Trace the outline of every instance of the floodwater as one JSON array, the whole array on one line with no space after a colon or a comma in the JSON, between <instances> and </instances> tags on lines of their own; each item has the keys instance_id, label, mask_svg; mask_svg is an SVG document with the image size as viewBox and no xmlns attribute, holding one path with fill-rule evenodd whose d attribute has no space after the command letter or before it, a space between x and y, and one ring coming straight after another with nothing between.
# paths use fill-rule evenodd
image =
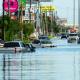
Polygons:
<instances>
[{"instance_id":1,"label":"floodwater","mask_svg":"<svg viewBox=\"0 0 80 80\"><path fill-rule=\"evenodd\" d=\"M0 53L0 80L80 80L80 76L79 78L80 72L80 45L75 43L70 43L72 44L67 43L67 40L65 39L62 40L57 38L53 38L55 39L52 39L53 44L57 45L57 47L51 48L38 48L37 47L36 52L32 53L18 53L10 54L12 53L5 54L7 53L3 54Z\"/></svg>"}]
</instances>

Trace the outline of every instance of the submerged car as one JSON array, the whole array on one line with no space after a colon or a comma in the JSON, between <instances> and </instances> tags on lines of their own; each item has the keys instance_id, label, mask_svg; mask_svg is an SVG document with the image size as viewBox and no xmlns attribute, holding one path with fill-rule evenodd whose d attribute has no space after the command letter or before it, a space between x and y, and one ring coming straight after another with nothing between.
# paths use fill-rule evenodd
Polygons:
<instances>
[{"instance_id":1,"label":"submerged car","mask_svg":"<svg viewBox=\"0 0 80 80\"><path fill-rule=\"evenodd\" d=\"M61 39L67 39L67 35L66 34L62 34L61 37Z\"/></svg>"},{"instance_id":2,"label":"submerged car","mask_svg":"<svg viewBox=\"0 0 80 80\"><path fill-rule=\"evenodd\" d=\"M33 47L39 48L43 47L41 48L48 47L55 47L50 40L34 40L32 43Z\"/></svg>"},{"instance_id":3,"label":"submerged car","mask_svg":"<svg viewBox=\"0 0 80 80\"><path fill-rule=\"evenodd\" d=\"M5 42L4 45L3 49L4 47L5 49L6 50L10 50L8 51L13 50L16 52L31 52L31 47L30 46L26 46L22 41L8 41L10 42Z\"/></svg>"},{"instance_id":4,"label":"submerged car","mask_svg":"<svg viewBox=\"0 0 80 80\"><path fill-rule=\"evenodd\" d=\"M50 40L41 40L41 46L42 48L47 47L55 47Z\"/></svg>"},{"instance_id":5,"label":"submerged car","mask_svg":"<svg viewBox=\"0 0 80 80\"><path fill-rule=\"evenodd\" d=\"M33 42L32 40L32 45L33 47L37 47L37 48L41 46L40 40L34 40Z\"/></svg>"}]
</instances>

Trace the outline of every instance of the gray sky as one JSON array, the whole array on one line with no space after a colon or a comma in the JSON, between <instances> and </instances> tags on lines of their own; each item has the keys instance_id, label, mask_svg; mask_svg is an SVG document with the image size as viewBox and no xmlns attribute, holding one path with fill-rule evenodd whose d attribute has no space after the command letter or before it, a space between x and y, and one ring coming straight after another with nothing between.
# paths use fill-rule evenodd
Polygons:
<instances>
[{"instance_id":1,"label":"gray sky","mask_svg":"<svg viewBox=\"0 0 80 80\"><path fill-rule=\"evenodd\" d=\"M67 18L68 22L68 24L73 24L73 0L53 0L53 6L54 4L57 8L57 13L59 17L63 18ZM76 16L75 14L76 19L75 20L77 25L78 23L78 7L77 9L78 4L78 0L74 0L76 1L75 5L76 3L76 12L75 10ZM2 0L0 0L1 1L0 4L0 16L2 12Z\"/></svg>"},{"instance_id":2,"label":"gray sky","mask_svg":"<svg viewBox=\"0 0 80 80\"><path fill-rule=\"evenodd\" d=\"M68 19L68 24L73 24L73 2L74 0L53 0L53 3L56 7L57 5L57 13L59 17L66 18ZM77 25L78 23L78 0L75 0L76 2L75 3L76 7L75 14L75 20Z\"/></svg>"}]
</instances>

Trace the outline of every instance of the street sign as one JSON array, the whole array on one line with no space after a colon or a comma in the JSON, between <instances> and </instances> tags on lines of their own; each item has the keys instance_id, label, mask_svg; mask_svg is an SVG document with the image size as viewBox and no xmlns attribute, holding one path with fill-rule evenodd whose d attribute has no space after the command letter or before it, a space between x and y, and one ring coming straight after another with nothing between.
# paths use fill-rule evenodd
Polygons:
<instances>
[{"instance_id":1,"label":"street sign","mask_svg":"<svg viewBox=\"0 0 80 80\"><path fill-rule=\"evenodd\" d=\"M8 12L12 13L17 11L18 7L18 1L16 0L4 0L4 9L7 13Z\"/></svg>"},{"instance_id":2,"label":"street sign","mask_svg":"<svg viewBox=\"0 0 80 80\"><path fill-rule=\"evenodd\" d=\"M21 5L25 7L26 5L26 0L18 0L20 5L21 2L23 4Z\"/></svg>"},{"instance_id":3,"label":"street sign","mask_svg":"<svg viewBox=\"0 0 80 80\"><path fill-rule=\"evenodd\" d=\"M53 6L49 5L51 6L40 6L41 11L43 12L56 10L56 8L57 7Z\"/></svg>"}]
</instances>

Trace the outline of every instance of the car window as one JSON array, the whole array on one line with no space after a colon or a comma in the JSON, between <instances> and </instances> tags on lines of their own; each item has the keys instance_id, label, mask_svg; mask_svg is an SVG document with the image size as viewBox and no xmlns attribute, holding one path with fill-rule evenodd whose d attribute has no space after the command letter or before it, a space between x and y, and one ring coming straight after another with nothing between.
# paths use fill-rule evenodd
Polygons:
<instances>
[{"instance_id":1,"label":"car window","mask_svg":"<svg viewBox=\"0 0 80 80\"><path fill-rule=\"evenodd\" d=\"M39 39L47 39L49 38L45 36L43 37L39 37Z\"/></svg>"},{"instance_id":2,"label":"car window","mask_svg":"<svg viewBox=\"0 0 80 80\"><path fill-rule=\"evenodd\" d=\"M9 42L11 43L6 43L5 42L4 47L20 47L19 44L20 43L15 42Z\"/></svg>"},{"instance_id":3,"label":"car window","mask_svg":"<svg viewBox=\"0 0 80 80\"><path fill-rule=\"evenodd\" d=\"M51 44L53 42L49 41L41 41L42 44Z\"/></svg>"},{"instance_id":4,"label":"car window","mask_svg":"<svg viewBox=\"0 0 80 80\"><path fill-rule=\"evenodd\" d=\"M78 36L78 34L69 34L69 36Z\"/></svg>"},{"instance_id":5,"label":"car window","mask_svg":"<svg viewBox=\"0 0 80 80\"><path fill-rule=\"evenodd\" d=\"M38 44L41 42L39 40L35 40L31 43Z\"/></svg>"}]
</instances>

